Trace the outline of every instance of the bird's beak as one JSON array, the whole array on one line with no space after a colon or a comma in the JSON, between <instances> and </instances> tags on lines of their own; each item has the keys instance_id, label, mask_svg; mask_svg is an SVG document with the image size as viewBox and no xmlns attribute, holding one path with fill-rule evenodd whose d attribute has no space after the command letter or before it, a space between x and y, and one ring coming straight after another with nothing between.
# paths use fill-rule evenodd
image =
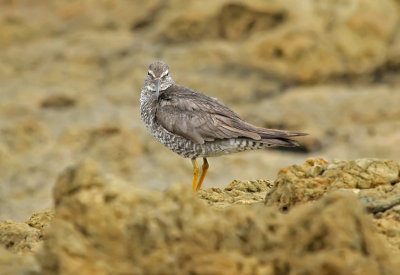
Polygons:
<instances>
[{"instance_id":1,"label":"bird's beak","mask_svg":"<svg viewBox=\"0 0 400 275\"><path fill-rule=\"evenodd\" d=\"M156 98L160 97L159 96L160 84L160 79L156 79L155 81L156 91Z\"/></svg>"}]
</instances>

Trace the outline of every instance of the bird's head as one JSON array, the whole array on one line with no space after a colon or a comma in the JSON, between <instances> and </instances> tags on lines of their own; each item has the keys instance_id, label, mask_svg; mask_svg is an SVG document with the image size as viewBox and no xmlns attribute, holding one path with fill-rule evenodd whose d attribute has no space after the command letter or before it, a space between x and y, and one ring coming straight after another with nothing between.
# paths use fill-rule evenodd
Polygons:
<instances>
[{"instance_id":1,"label":"bird's head","mask_svg":"<svg viewBox=\"0 0 400 275\"><path fill-rule=\"evenodd\" d=\"M156 61L149 65L148 70L147 76L145 80L145 85L148 90L155 92L156 97L158 98L160 91L166 90L170 86L175 83L174 82L169 73L169 66L165 63L160 61Z\"/></svg>"}]
</instances>

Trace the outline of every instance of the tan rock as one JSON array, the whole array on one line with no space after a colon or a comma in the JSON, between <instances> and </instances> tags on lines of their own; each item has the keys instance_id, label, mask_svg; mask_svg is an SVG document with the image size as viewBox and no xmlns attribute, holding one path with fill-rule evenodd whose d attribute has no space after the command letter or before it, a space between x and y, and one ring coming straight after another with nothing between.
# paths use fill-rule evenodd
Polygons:
<instances>
[{"instance_id":1,"label":"tan rock","mask_svg":"<svg viewBox=\"0 0 400 275\"><path fill-rule=\"evenodd\" d=\"M41 231L42 235L43 234L45 229L49 226L51 222L54 217L54 209L52 208L48 208L33 214L26 223L31 227L35 228Z\"/></svg>"},{"instance_id":2,"label":"tan rock","mask_svg":"<svg viewBox=\"0 0 400 275\"><path fill-rule=\"evenodd\" d=\"M361 192L357 192L361 198L366 196L370 200L373 195L370 193L378 194L382 193L379 188L371 189L378 186L383 185L389 188L394 189L392 185L400 180L400 164L390 160L364 159L360 159L352 161L337 161L330 164L326 161L322 159L309 159L302 166L295 165L281 169L270 192L266 196L265 201L267 205L276 205L281 209L285 210L298 203L316 200L326 193L333 190L344 189L362 189ZM378 198L384 199L383 195L378 195ZM369 189L364 192L363 189Z\"/></svg>"},{"instance_id":3,"label":"tan rock","mask_svg":"<svg viewBox=\"0 0 400 275\"><path fill-rule=\"evenodd\" d=\"M348 1L341 3L334 1L327 1L323 3L316 1L286 1L283 5L286 9L288 19L283 26L273 32L265 32L248 41L245 48L250 50L250 64L271 73L277 74L285 78L292 78L305 81L317 81L329 77L341 75L354 75L370 73L390 60L386 58L390 45L386 39L393 37L396 32L395 23L398 19L395 3L391 1L384 1L379 3L369 0L363 1Z\"/></svg>"},{"instance_id":4,"label":"tan rock","mask_svg":"<svg viewBox=\"0 0 400 275\"><path fill-rule=\"evenodd\" d=\"M400 124L399 119L399 111L396 104L400 99L400 94L393 91L385 85L370 86L366 85L356 86L347 86L340 84L332 86L326 85L290 89L280 96L267 100L262 100L257 103L242 107L242 114L255 124L270 127L284 127L290 129L299 129L311 135L304 138L304 142L309 150L322 150L332 158L354 159L369 156L384 158L395 159L400 153L396 145L400 138L398 128ZM268 109L268 115L259 115L264 113Z\"/></svg>"},{"instance_id":5,"label":"tan rock","mask_svg":"<svg viewBox=\"0 0 400 275\"><path fill-rule=\"evenodd\" d=\"M26 222L22 222L4 221L0 222L0 246L12 252L17 253L34 253L37 249L43 239L44 231L48 226L54 215L54 211L51 209L46 209L32 215L30 219Z\"/></svg>"},{"instance_id":6,"label":"tan rock","mask_svg":"<svg viewBox=\"0 0 400 275\"><path fill-rule=\"evenodd\" d=\"M23 153L30 150L35 148L44 144L49 140L50 136L49 129L41 122L35 119L29 119L20 121L15 124L3 129L2 135L0 137L0 142L4 144L11 150L14 152L19 152Z\"/></svg>"},{"instance_id":7,"label":"tan rock","mask_svg":"<svg viewBox=\"0 0 400 275\"><path fill-rule=\"evenodd\" d=\"M86 161L64 172L59 179L55 187L56 213L43 247L37 257L44 274L139 273L151 273L236 274L251 273L280 274L284 272L319 274L333 273L340 274L393 274L399 266L374 230L371 220L353 194L339 192L333 193L312 204L297 207L287 214L283 214L261 204L239 205L221 209L210 207L194 195L186 185L175 185L164 192L142 190L119 180L104 176L92 161ZM263 182L235 182L225 192L259 192L268 188Z\"/></svg>"},{"instance_id":8,"label":"tan rock","mask_svg":"<svg viewBox=\"0 0 400 275\"><path fill-rule=\"evenodd\" d=\"M27 254L16 254L10 251L0 247L0 270L2 274L9 275L19 274L40 275L40 267L35 259L33 255Z\"/></svg>"},{"instance_id":9,"label":"tan rock","mask_svg":"<svg viewBox=\"0 0 400 275\"><path fill-rule=\"evenodd\" d=\"M320 2L311 0L301 2L289 0L280 2L252 0L244 2L216 1L208 5L203 5L194 1L182 6L177 6L170 10L166 9L163 23L159 35L163 35L168 42L182 43L191 41L234 40L236 51L243 54L230 56L230 61L262 70L266 73L274 75L284 79L294 79L300 81L319 81L337 76L371 74L374 70L394 61L389 56L392 52L398 63L398 52L393 44L398 42L397 37L396 23L399 17L395 1L388 0L378 3L372 0L357 0L340 3L333 1Z\"/></svg>"},{"instance_id":10,"label":"tan rock","mask_svg":"<svg viewBox=\"0 0 400 275\"><path fill-rule=\"evenodd\" d=\"M36 249L39 244L41 237L40 231L30 226L25 223L17 223L10 221L4 221L0 223L0 244L7 249L14 252L22 251L23 252L28 252Z\"/></svg>"},{"instance_id":11,"label":"tan rock","mask_svg":"<svg viewBox=\"0 0 400 275\"><path fill-rule=\"evenodd\" d=\"M355 188L362 189L373 188L382 185L396 183L399 179L400 164L394 161L389 160L369 159L359 159L352 161L338 161L334 162L328 166L326 171L323 172L323 177L329 180L331 184L337 188Z\"/></svg>"},{"instance_id":12,"label":"tan rock","mask_svg":"<svg viewBox=\"0 0 400 275\"><path fill-rule=\"evenodd\" d=\"M243 181L235 180L222 190L218 188L203 189L198 191L197 194L200 198L206 200L210 204L219 208L229 207L233 204L243 204L248 205L263 202L266 194L270 189L272 185L272 182L267 180L263 180Z\"/></svg>"},{"instance_id":13,"label":"tan rock","mask_svg":"<svg viewBox=\"0 0 400 275\"><path fill-rule=\"evenodd\" d=\"M75 99L69 97L61 94L57 94L59 95L53 95L49 96L46 98L44 98L40 105L41 105L42 108L67 108L72 107L76 104Z\"/></svg>"},{"instance_id":14,"label":"tan rock","mask_svg":"<svg viewBox=\"0 0 400 275\"><path fill-rule=\"evenodd\" d=\"M379 213L375 215L375 219L373 220L378 232L382 234L382 235L387 241L390 245L394 251L398 253L400 250L400 206L398 205L388 210L383 213Z\"/></svg>"},{"instance_id":15,"label":"tan rock","mask_svg":"<svg viewBox=\"0 0 400 275\"><path fill-rule=\"evenodd\" d=\"M272 178L279 168L304 161L306 152L314 152L326 158L351 159L370 157L397 159L400 153L399 116L398 74L392 70L399 62L400 36L396 27L400 6L393 0L376 1L372 0L325 1L297 0L273 1L241 1L221 0L204 2L171 0L131 1L82 1L78 3L45 1L14 0L0 2L0 81L1 85L0 118L0 219L25 220L35 211L50 206L52 185L60 171L87 156L96 159L103 169L132 182L154 189L163 189L174 183L183 181L190 185L190 162L177 157L152 139L139 118L139 93L148 64L157 58L169 62L175 82L218 98L252 123L262 126L309 132L310 136L301 141L307 149L296 153L275 151L247 153L215 159L204 187L223 187L234 179ZM300 86L302 82L319 82L327 80L328 84L315 86Z\"/></svg>"}]
</instances>

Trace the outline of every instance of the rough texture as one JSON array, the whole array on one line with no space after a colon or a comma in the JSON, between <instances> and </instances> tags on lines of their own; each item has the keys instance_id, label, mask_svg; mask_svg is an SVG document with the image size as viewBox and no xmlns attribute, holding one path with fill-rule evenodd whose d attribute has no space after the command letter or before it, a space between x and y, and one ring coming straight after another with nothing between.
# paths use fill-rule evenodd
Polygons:
<instances>
[{"instance_id":1,"label":"rough texture","mask_svg":"<svg viewBox=\"0 0 400 275\"><path fill-rule=\"evenodd\" d=\"M232 205L233 204L242 205L246 205L263 202L266 194L270 189L272 185L272 182L268 180L261 180L243 181L235 180L222 190L218 188L203 189L198 191L197 193L199 197L207 201L211 205L220 208L224 208Z\"/></svg>"},{"instance_id":2,"label":"rough texture","mask_svg":"<svg viewBox=\"0 0 400 275\"><path fill-rule=\"evenodd\" d=\"M9 251L16 252L26 253L27 252L36 252L38 246L43 239L44 231L48 226L54 215L54 211L51 209L46 209L42 211L34 214L33 214L29 220L25 222L18 222L6 221L0 222L0 246L8 249Z\"/></svg>"},{"instance_id":3,"label":"rough texture","mask_svg":"<svg viewBox=\"0 0 400 275\"><path fill-rule=\"evenodd\" d=\"M271 190L266 196L265 201L267 205L275 205L282 209L287 209L300 202L305 202L315 200L319 198L324 194L330 191L340 189L355 189L361 198L366 192L369 198L364 200L373 210L372 202L380 198L387 199L389 195L382 191L379 187L383 185L387 187L384 191L388 192L388 189L397 189L393 186L400 181L400 164L390 160L362 159L351 161L337 161L330 164L325 160L321 159L309 159L302 166L294 165L280 170ZM391 193L390 197L394 204L398 203L395 198L399 196L398 193ZM371 189L376 188L372 191L368 190L364 191L364 189ZM388 204L387 208L391 208Z\"/></svg>"},{"instance_id":4,"label":"rough texture","mask_svg":"<svg viewBox=\"0 0 400 275\"><path fill-rule=\"evenodd\" d=\"M375 232L371 220L352 194L339 192L331 194L313 204L300 206L287 214L282 214L261 204L239 205L221 209L209 207L195 196L185 185L173 186L163 193L138 189L121 181L102 176L93 162L87 161L64 172L55 187L56 214L42 250L37 257L45 274L102 273L127 273L140 274L144 273L189 274L281 274L287 272L294 274L347 274L393 274L398 267L391 254ZM237 191L247 189L257 193L263 190L248 181L248 188L243 189L245 184L236 184ZM234 192L235 184L231 185L228 192Z\"/></svg>"},{"instance_id":5,"label":"rough texture","mask_svg":"<svg viewBox=\"0 0 400 275\"><path fill-rule=\"evenodd\" d=\"M400 163L388 160L366 159L360 159L352 161L337 161L330 164L326 161L322 159L310 159L301 166L296 165L281 169L272 187L265 197L265 201L266 205L275 206L283 210L287 210L300 203L310 202L318 199L331 191L339 189L348 191L357 195L358 199L367 211L374 214L374 223L381 234L395 251L399 252L400 244L399 240L400 232L400 219L399 215L400 195Z\"/></svg>"},{"instance_id":6,"label":"rough texture","mask_svg":"<svg viewBox=\"0 0 400 275\"><path fill-rule=\"evenodd\" d=\"M39 275L41 270L39 265L35 259L33 255L27 254L16 254L1 247L0 248L0 268L1 274L10 275L18 274L23 275Z\"/></svg>"},{"instance_id":7,"label":"rough texture","mask_svg":"<svg viewBox=\"0 0 400 275\"><path fill-rule=\"evenodd\" d=\"M292 178L292 183L311 181L325 183L320 179L325 172L331 182L342 187L326 189L321 197L310 196L307 204L296 203L285 213L264 204L265 194L274 190L275 186L269 180L245 181L234 181L223 190L217 188L205 189L194 195L187 184L175 185L163 192L144 190L113 176L103 174L99 165L89 159L62 172L53 191L55 211L49 208L35 214L25 223L4 222L0 223L0 270L8 274L103 274L111 273L150 274L158 273L169 274L305 274L396 274L400 266L400 234L398 205L390 205L400 192L399 186L395 180L397 165L391 161L366 159L329 164L322 159L311 159L301 166L294 166L282 169L277 180ZM313 194L316 186L303 184L304 194ZM355 183L363 188L342 188ZM340 176L347 183L341 183L335 178ZM374 213L369 215L365 209Z\"/></svg>"},{"instance_id":8,"label":"rough texture","mask_svg":"<svg viewBox=\"0 0 400 275\"><path fill-rule=\"evenodd\" d=\"M52 208L48 208L33 214L26 223L31 227L37 229L43 234L46 229L50 224L52 220L54 217L54 209Z\"/></svg>"},{"instance_id":9,"label":"rough texture","mask_svg":"<svg viewBox=\"0 0 400 275\"><path fill-rule=\"evenodd\" d=\"M34 255L37 251L39 246L43 243L45 232L54 216L54 210L49 208L33 214L29 220L25 222L18 222L6 221L0 222L0 273L9 275L17 274L26 275L32 275L41 274L41 269Z\"/></svg>"},{"instance_id":10,"label":"rough texture","mask_svg":"<svg viewBox=\"0 0 400 275\"><path fill-rule=\"evenodd\" d=\"M0 182L0 219L25 220L33 213L51 205L51 188L59 172L87 156L95 158L106 172L153 189L162 189L177 182L191 182L190 163L175 156L151 139L139 117L139 95L148 65L156 59L166 61L176 82L217 98L229 106L245 119L259 126L311 133L300 142L306 147L301 152L328 158L355 159L367 156L397 160L400 154L399 113L399 78L396 71L400 61L399 2L392 0L367 0L325 1L305 0L263 1L255 0L243 1L221 0L204 2L171 0L129 1L40 1L14 0L0 2ZM302 163L307 155L271 150L267 152L251 152L210 160L211 168L203 188L223 187L234 179L273 178L278 169L294 163Z\"/></svg>"},{"instance_id":11,"label":"rough texture","mask_svg":"<svg viewBox=\"0 0 400 275\"><path fill-rule=\"evenodd\" d=\"M378 232L380 232L391 246L393 251L400 252L400 204L394 207L383 213L378 213L375 217L374 222L377 228Z\"/></svg>"},{"instance_id":12,"label":"rough texture","mask_svg":"<svg viewBox=\"0 0 400 275\"><path fill-rule=\"evenodd\" d=\"M0 223L0 244L11 251L16 252L21 251L26 252L31 251L36 249L39 244L41 237L40 231L36 229L31 227L25 223L17 223L10 221L5 221Z\"/></svg>"},{"instance_id":13,"label":"rough texture","mask_svg":"<svg viewBox=\"0 0 400 275\"><path fill-rule=\"evenodd\" d=\"M237 2L228 1L216 1L211 5L203 5L193 2L182 6L175 11L176 16L169 20L165 20L166 24L160 33L169 43L179 43L208 40L222 41L233 48L232 52L242 52L246 53L234 56L227 54L229 59L283 78L295 79L302 81L317 81L334 76L355 75L370 73L390 62L395 55L398 63L397 43L397 23L399 15L395 1L387 0L378 3L372 0L359 0L338 2L333 0L321 2L313 0L299 1L294 0L278 1L261 1L257 0Z\"/></svg>"},{"instance_id":14,"label":"rough texture","mask_svg":"<svg viewBox=\"0 0 400 275\"><path fill-rule=\"evenodd\" d=\"M348 188L373 216L373 223L395 254L399 251L398 187L394 162L365 160L341 163L331 167L321 160L303 169L311 176L300 175L302 170L290 169L280 190L271 189L270 181L235 181L226 189L205 189L198 194L205 204L188 193L191 165L172 155L150 139L138 118L138 97L147 65L156 58L169 62L176 82L219 98L248 120L261 126L309 132L312 136L301 141L305 152L313 151L330 158L352 159L367 156L395 159L399 156L399 111L398 76L390 72L399 65L398 2L387 0L378 3L371 0L328 1L323 4L318 1L213 1L206 4L193 1L128 1L92 1L47 3L19 0L0 2L0 118L0 219L26 220L32 212L50 205L52 184L61 170L87 156L95 158L101 168L89 163L65 172L54 191L57 214L47 236L48 225L53 216L52 209L34 215L25 223L3 221L0 225L0 270L10 274L25 273L95 271L101 270L122 271L142 270L156 272L181 268L203 274L225 269L228 274L258 272L269 274L291 272L372 273L392 274L389 260L394 259L378 240L359 205L346 194L322 195L327 191ZM210 173L204 186L223 186L234 178L272 178L279 168L304 160L304 155L269 151L211 160ZM163 193L143 190L130 185L137 183L152 188L162 188L178 181L187 181L183 188L176 186ZM274 195L273 206L291 209L284 215L262 204L267 192ZM102 177L97 169L113 173L117 179ZM298 87L295 83L324 83L313 86ZM48 237L40 255L36 250ZM289 182L302 184L302 188L294 188ZM138 257L146 260L137 265ZM32 254L40 260L40 268Z\"/></svg>"}]
</instances>

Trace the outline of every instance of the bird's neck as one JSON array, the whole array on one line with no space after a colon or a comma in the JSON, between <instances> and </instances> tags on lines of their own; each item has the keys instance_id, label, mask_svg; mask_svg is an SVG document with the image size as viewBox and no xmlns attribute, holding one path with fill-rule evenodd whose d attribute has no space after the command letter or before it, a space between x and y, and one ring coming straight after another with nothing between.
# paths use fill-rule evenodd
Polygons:
<instances>
[{"instance_id":1,"label":"bird's neck","mask_svg":"<svg viewBox=\"0 0 400 275\"><path fill-rule=\"evenodd\" d=\"M142 105L143 104L150 103L150 102L154 102L158 99L157 98L154 91L153 91L146 86L142 88L140 101ZM171 83L168 85L162 86L160 90L160 95L164 93L165 93L166 90L172 86L176 84L173 83Z\"/></svg>"},{"instance_id":2,"label":"bird's neck","mask_svg":"<svg viewBox=\"0 0 400 275\"><path fill-rule=\"evenodd\" d=\"M155 92L151 90L146 87L142 88L140 100L141 105L146 104L150 102L155 100Z\"/></svg>"},{"instance_id":3,"label":"bird's neck","mask_svg":"<svg viewBox=\"0 0 400 275\"><path fill-rule=\"evenodd\" d=\"M153 91L150 90L145 87L144 87L141 92L140 103L140 112L141 118L145 123L145 124L148 128L152 128L153 126L153 120L155 116L155 108L156 98Z\"/></svg>"}]
</instances>

